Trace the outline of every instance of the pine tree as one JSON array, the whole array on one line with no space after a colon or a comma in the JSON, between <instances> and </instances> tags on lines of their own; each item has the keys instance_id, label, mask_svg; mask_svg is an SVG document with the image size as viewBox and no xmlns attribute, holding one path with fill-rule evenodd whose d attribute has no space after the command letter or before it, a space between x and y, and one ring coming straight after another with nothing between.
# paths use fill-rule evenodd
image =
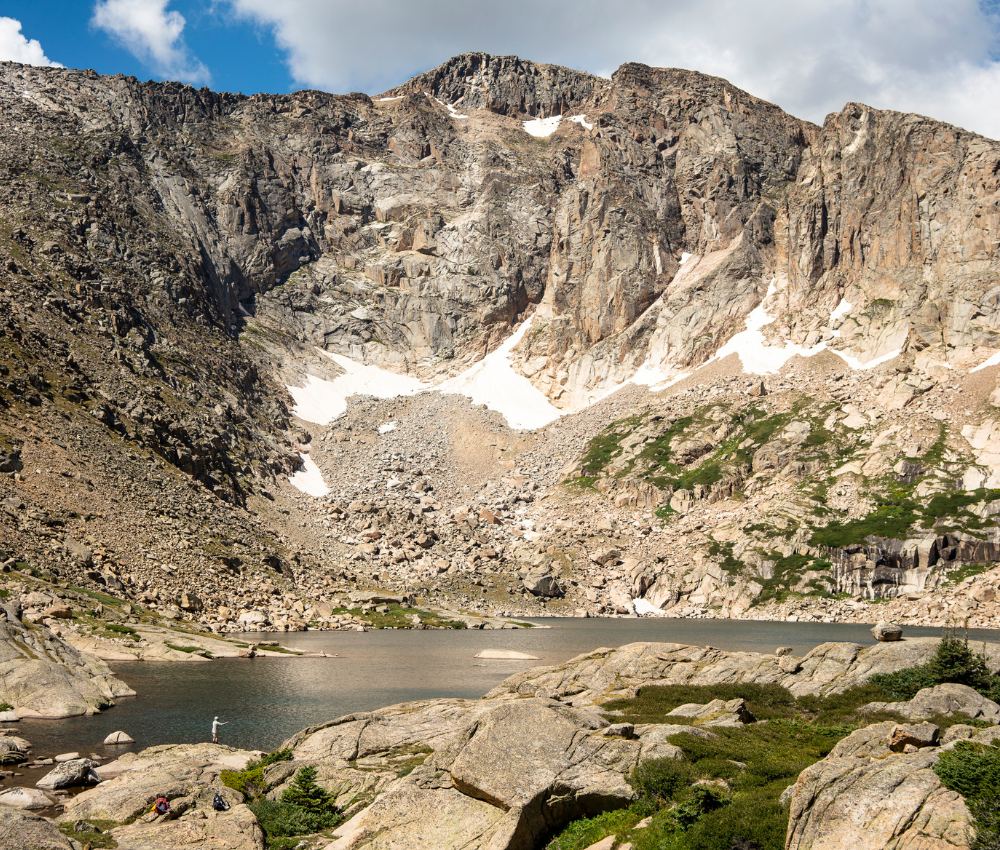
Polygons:
<instances>
[{"instance_id":1,"label":"pine tree","mask_svg":"<svg viewBox=\"0 0 1000 850\"><path fill-rule=\"evenodd\" d=\"M315 782L316 770L313 766L305 766L297 771L292 783L282 794L282 802L297 806L315 815L337 814L333 795Z\"/></svg>"}]
</instances>

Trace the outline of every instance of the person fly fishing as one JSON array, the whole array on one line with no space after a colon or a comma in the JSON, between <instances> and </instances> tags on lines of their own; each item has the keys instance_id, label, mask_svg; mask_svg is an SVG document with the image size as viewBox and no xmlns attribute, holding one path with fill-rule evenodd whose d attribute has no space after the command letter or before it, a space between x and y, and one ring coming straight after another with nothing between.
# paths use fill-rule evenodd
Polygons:
<instances>
[{"instance_id":1,"label":"person fly fishing","mask_svg":"<svg viewBox=\"0 0 1000 850\"><path fill-rule=\"evenodd\" d=\"M224 722L220 722L218 716L215 716L212 725L212 742L218 744L218 730L221 725L227 725L229 721Z\"/></svg>"}]
</instances>

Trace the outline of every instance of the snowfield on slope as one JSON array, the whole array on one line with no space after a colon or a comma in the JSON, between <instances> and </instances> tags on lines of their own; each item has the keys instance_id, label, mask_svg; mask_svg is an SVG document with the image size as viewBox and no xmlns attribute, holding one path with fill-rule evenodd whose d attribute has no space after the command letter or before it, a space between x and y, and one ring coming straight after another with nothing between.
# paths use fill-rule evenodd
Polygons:
<instances>
[{"instance_id":1,"label":"snowfield on slope","mask_svg":"<svg viewBox=\"0 0 1000 850\"><path fill-rule=\"evenodd\" d=\"M305 387L286 386L295 401L293 413L301 419L321 425L327 425L346 411L347 398L353 395L368 395L386 399L430 391L463 395L502 414L511 428L531 430L543 427L561 416L564 412L553 406L543 394L513 369L508 356L532 325L531 317L499 347L461 374L435 385L369 365L362 364L341 355L320 351L345 370L344 374L331 381L307 374Z\"/></svg>"}]
</instances>

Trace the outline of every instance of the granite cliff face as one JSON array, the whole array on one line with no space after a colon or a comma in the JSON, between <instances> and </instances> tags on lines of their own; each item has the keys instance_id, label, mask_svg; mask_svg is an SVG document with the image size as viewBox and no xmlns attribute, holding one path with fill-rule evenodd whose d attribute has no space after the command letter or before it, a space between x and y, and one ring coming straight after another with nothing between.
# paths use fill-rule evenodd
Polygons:
<instances>
[{"instance_id":1,"label":"granite cliff face","mask_svg":"<svg viewBox=\"0 0 1000 850\"><path fill-rule=\"evenodd\" d=\"M950 571L995 560L1000 460L995 367L999 144L927 118L849 104L818 128L719 79L688 71L625 64L609 79L513 58L466 53L376 98L315 92L247 97L71 70L0 65L0 107L6 132L0 157L0 444L5 547L0 562L48 567L192 618L209 616L181 594L198 589L223 623L270 605L286 623L298 598L303 614L357 583L431 591L453 574L474 582L487 568L498 591L531 606L565 591L567 611L630 612L637 597L655 610L743 617L759 600L805 595L829 617L853 616L830 595L925 601L942 593ZM423 394L408 406L353 410L328 431L329 415L290 404L350 372L354 392L391 395L437 388L492 352L509 388L558 421L538 443ZM310 448L320 476L336 481L335 505L295 499L284 483ZM379 430L400 410L443 426L438 442ZM998 586L992 575L967 598L919 613L927 622L975 611ZM633 387L594 405L624 383L660 386L687 379L650 396ZM621 529L635 523L663 533L624 540ZM579 540L572 521L592 512L596 526ZM402 391L385 390L386 372L409 380ZM454 600L472 606L477 588L463 585ZM521 576L525 564L562 582ZM478 527L482 507L499 521ZM538 488L560 497L542 506Z\"/></svg>"}]
</instances>

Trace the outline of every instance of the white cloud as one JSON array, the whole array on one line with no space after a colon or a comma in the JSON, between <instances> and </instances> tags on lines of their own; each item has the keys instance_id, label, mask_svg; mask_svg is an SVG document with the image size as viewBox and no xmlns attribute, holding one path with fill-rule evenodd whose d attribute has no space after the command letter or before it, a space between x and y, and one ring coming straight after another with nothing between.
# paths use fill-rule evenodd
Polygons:
<instances>
[{"instance_id":1,"label":"white cloud","mask_svg":"<svg viewBox=\"0 0 1000 850\"><path fill-rule=\"evenodd\" d=\"M108 33L138 59L158 74L192 83L208 83L211 76L207 68L195 57L191 56L182 38L186 21L179 12L166 10L170 0L98 0L94 8L92 25Z\"/></svg>"},{"instance_id":2,"label":"white cloud","mask_svg":"<svg viewBox=\"0 0 1000 850\"><path fill-rule=\"evenodd\" d=\"M1000 138L1000 61L1000 24L992 5L974 0L826 0L822 3L782 0L624 0L613 4L600 0L506 0L504 4L448 0L402 3L395 0L370 0L364 3L324 0L225 0L235 13L271 29L297 83L342 92L354 88L376 93L464 51L513 54L539 62L552 62L600 74L632 60L663 67L682 67L719 75L801 117L818 122L850 101L925 114Z\"/></svg>"},{"instance_id":3,"label":"white cloud","mask_svg":"<svg viewBox=\"0 0 1000 850\"><path fill-rule=\"evenodd\" d=\"M64 67L58 63L52 62L45 54L38 40L26 38L21 32L22 26L20 21L7 17L0 17L0 61L9 61L39 66Z\"/></svg>"}]
</instances>

